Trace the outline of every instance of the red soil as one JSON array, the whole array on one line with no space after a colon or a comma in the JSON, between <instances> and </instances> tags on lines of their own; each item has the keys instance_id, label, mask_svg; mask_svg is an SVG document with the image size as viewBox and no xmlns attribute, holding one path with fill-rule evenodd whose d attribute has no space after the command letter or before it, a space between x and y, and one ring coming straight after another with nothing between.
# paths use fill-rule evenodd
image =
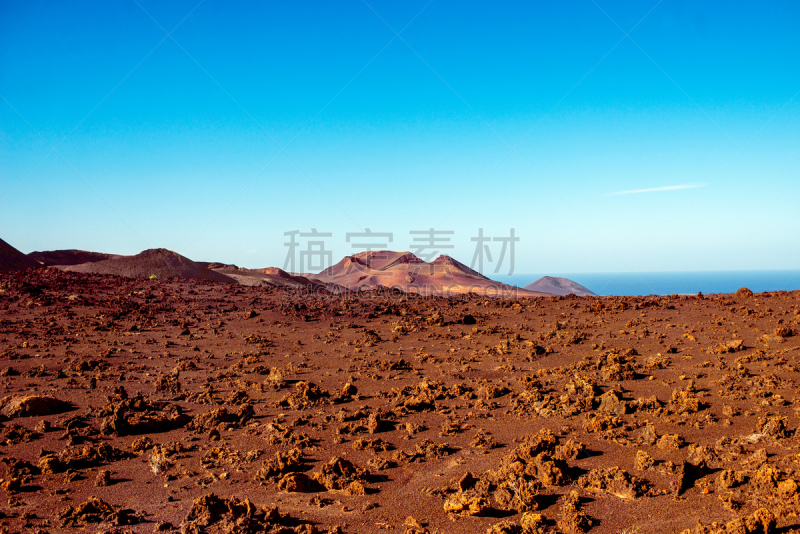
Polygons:
<instances>
[{"instance_id":1,"label":"red soil","mask_svg":"<svg viewBox=\"0 0 800 534\"><path fill-rule=\"evenodd\" d=\"M757 533L798 531L800 451L796 394L800 377L800 292L635 298L548 297L505 300L466 295L446 298L376 292L346 295L224 284L201 280L149 280L38 269L0 274L0 378L2 382L0 460L6 469L0 487L9 503L0 510L0 528L12 532L134 532L433 533L632 532Z\"/></svg>"}]
</instances>

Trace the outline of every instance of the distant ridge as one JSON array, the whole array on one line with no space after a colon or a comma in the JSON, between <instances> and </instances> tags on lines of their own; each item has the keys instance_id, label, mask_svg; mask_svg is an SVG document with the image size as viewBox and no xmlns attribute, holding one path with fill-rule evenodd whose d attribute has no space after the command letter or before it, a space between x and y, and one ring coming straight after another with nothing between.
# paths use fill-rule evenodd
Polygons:
<instances>
[{"instance_id":1,"label":"distant ridge","mask_svg":"<svg viewBox=\"0 0 800 534\"><path fill-rule=\"evenodd\" d=\"M27 256L0 239L0 269L19 269L44 266L72 272L106 274L132 278L183 279L203 279L250 286L276 286L291 289L311 289L336 294L354 291L387 289L423 295L439 296L473 294L503 298L547 296L572 294L583 295L595 294L577 283L561 278L545 277L522 288L492 280L450 256L440 255L431 261L425 261L411 252L383 250L362 252L342 258L339 262L317 273L290 273L275 267L250 269L223 262L197 262L164 248L149 249L135 255L118 255L74 249L33 252Z\"/></svg>"},{"instance_id":2,"label":"distant ridge","mask_svg":"<svg viewBox=\"0 0 800 534\"><path fill-rule=\"evenodd\" d=\"M121 256L101 261L61 267L64 271L115 275L133 278L148 278L153 275L159 278L208 279L222 282L237 283L232 278L203 266L175 252L163 248L146 250L134 256Z\"/></svg>"},{"instance_id":3,"label":"distant ridge","mask_svg":"<svg viewBox=\"0 0 800 534\"><path fill-rule=\"evenodd\" d=\"M198 260L197 264L206 268L215 270L222 269L239 269L239 267L234 264L227 264L219 262L199 262Z\"/></svg>"},{"instance_id":4,"label":"distant ridge","mask_svg":"<svg viewBox=\"0 0 800 534\"><path fill-rule=\"evenodd\" d=\"M72 249L65 250L43 251L36 251L28 254L28 257L42 265L49 266L63 265L64 266L95 262L122 256L104 253Z\"/></svg>"},{"instance_id":5,"label":"distant ridge","mask_svg":"<svg viewBox=\"0 0 800 534\"><path fill-rule=\"evenodd\" d=\"M6 242L0 239L0 270L22 270L35 267L40 267L41 265Z\"/></svg>"},{"instance_id":6,"label":"distant ridge","mask_svg":"<svg viewBox=\"0 0 800 534\"><path fill-rule=\"evenodd\" d=\"M545 276L523 287L524 290L533 291L548 293L555 295L565 296L571 294L579 296L598 296L583 286L566 278Z\"/></svg>"},{"instance_id":7,"label":"distant ridge","mask_svg":"<svg viewBox=\"0 0 800 534\"><path fill-rule=\"evenodd\" d=\"M219 267L211 267L215 272L220 273L233 279L243 285L269 285L294 288L319 288L328 289L325 283L310 280L304 276L300 275L291 274L278 268L271 267L259 269L250 269L238 267L234 265L211 264L212 266L219 265Z\"/></svg>"}]
</instances>

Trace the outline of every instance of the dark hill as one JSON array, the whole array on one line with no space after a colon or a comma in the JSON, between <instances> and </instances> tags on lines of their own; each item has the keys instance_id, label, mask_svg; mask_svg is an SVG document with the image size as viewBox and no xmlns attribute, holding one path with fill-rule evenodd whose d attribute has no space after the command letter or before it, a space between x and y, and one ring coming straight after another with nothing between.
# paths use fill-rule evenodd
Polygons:
<instances>
[{"instance_id":1,"label":"dark hill","mask_svg":"<svg viewBox=\"0 0 800 534\"><path fill-rule=\"evenodd\" d=\"M81 250L69 249L68 250L38 251L28 254L28 257L45 266L64 265L77 265L81 264L101 261L115 257L120 257L120 256L104 253L85 251Z\"/></svg>"},{"instance_id":2,"label":"dark hill","mask_svg":"<svg viewBox=\"0 0 800 534\"><path fill-rule=\"evenodd\" d=\"M0 270L22 270L34 267L40 267L41 265L1 239L0 240Z\"/></svg>"},{"instance_id":3,"label":"dark hill","mask_svg":"<svg viewBox=\"0 0 800 534\"><path fill-rule=\"evenodd\" d=\"M153 275L159 278L183 278L206 279L231 283L237 283L232 278L204 267L177 253L166 249L148 249L136 255L117 257L101 261L63 267L67 271L115 275L134 278L148 278Z\"/></svg>"}]
</instances>

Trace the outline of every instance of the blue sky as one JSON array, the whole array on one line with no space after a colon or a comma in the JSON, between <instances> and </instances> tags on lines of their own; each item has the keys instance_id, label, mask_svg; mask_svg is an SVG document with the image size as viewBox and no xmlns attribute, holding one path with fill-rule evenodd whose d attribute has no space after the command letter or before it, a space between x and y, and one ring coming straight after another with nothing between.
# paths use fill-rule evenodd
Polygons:
<instances>
[{"instance_id":1,"label":"blue sky","mask_svg":"<svg viewBox=\"0 0 800 534\"><path fill-rule=\"evenodd\" d=\"M103 2L0 1L0 237L24 251L70 248L126 253L154 247L170 248L197 260L227 261L250 267L283 266L285 230L333 232L327 243L335 259L354 252L344 234L365 229L395 233L391 249L409 250L412 230L454 230L450 254L469 264L478 227L494 238L517 232L516 273L798 268L800 257L800 130L799 5L795 2L538 2L500 3L429 1L257 2L112 0Z\"/></svg>"}]
</instances>

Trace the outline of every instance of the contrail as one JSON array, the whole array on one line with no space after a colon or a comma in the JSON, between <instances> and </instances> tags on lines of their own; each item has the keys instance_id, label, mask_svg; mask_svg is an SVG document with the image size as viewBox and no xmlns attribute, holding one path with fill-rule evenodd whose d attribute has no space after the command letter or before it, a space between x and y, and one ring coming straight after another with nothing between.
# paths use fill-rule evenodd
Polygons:
<instances>
[{"instance_id":1,"label":"contrail","mask_svg":"<svg viewBox=\"0 0 800 534\"><path fill-rule=\"evenodd\" d=\"M611 193L609 194L613 195L617 195L634 194L658 192L670 191L696 188L703 187L708 184L704 183L697 184L685 184L659 187L646 189L642 189L622 191Z\"/></svg>"}]
</instances>

